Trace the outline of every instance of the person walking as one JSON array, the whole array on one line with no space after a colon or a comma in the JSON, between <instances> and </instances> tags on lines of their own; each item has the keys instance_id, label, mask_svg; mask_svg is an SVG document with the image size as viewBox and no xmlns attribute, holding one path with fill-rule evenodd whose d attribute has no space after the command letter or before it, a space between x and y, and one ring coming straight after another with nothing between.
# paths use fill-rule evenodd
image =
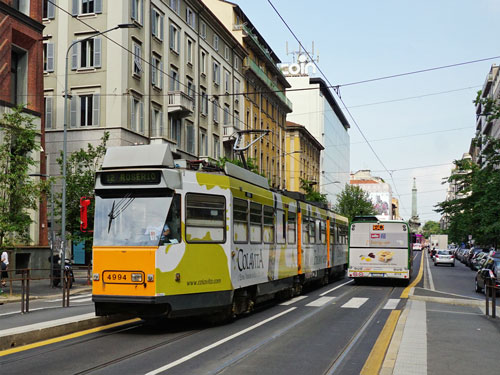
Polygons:
<instances>
[{"instance_id":1,"label":"person walking","mask_svg":"<svg viewBox=\"0 0 500 375\"><path fill-rule=\"evenodd\" d=\"M1 283L2 287L5 287L6 285L6 280L8 277L8 264L9 266L8 253L5 251L3 251L0 258L1 262Z\"/></svg>"}]
</instances>

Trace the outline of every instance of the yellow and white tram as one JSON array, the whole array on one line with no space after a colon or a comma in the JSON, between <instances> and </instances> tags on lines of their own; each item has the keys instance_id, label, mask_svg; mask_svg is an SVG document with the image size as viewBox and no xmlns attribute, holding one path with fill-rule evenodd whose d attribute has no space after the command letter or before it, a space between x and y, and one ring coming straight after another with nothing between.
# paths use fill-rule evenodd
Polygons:
<instances>
[{"instance_id":1,"label":"yellow and white tram","mask_svg":"<svg viewBox=\"0 0 500 375\"><path fill-rule=\"evenodd\" d=\"M205 170L184 160L174 160L167 145L146 145L109 148L96 179L93 257L93 297L97 316L123 312L132 313L146 318L164 316L169 317L217 313L238 314L249 311L256 302L279 295L297 295L305 283L313 281L327 282L331 277L344 276L347 264L347 219L330 211L299 199L296 195L276 192L271 190L266 179L228 162L224 171Z\"/></svg>"}]
</instances>

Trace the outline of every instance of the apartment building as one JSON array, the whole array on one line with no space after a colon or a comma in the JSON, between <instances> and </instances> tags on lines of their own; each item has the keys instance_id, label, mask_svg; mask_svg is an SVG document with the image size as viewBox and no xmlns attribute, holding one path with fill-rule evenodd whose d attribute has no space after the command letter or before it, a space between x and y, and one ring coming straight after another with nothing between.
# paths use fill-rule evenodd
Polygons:
<instances>
[{"instance_id":1,"label":"apartment building","mask_svg":"<svg viewBox=\"0 0 500 375\"><path fill-rule=\"evenodd\" d=\"M392 190L391 185L385 182L382 178L372 175L370 170L360 170L350 175L350 184L359 186L363 190L368 193L378 217L383 220L390 220L393 218L392 205Z\"/></svg>"},{"instance_id":2,"label":"apartment building","mask_svg":"<svg viewBox=\"0 0 500 375\"><path fill-rule=\"evenodd\" d=\"M42 151L45 147L43 98L43 74L42 69L43 47L41 42L43 29L42 20L42 0L0 0L0 80L1 84L0 97L0 116L10 111L14 106L21 105L25 107L24 112L32 116L38 132L37 142L41 143ZM36 245L47 245L47 219L46 214L47 208L44 200L36 211L31 214L34 223L29 228L30 237ZM39 166L29 173L39 177L46 173L45 156L43 151L33 157L39 162ZM0 129L0 142L2 142L2 133Z\"/></svg>"},{"instance_id":3,"label":"apartment building","mask_svg":"<svg viewBox=\"0 0 500 375\"><path fill-rule=\"evenodd\" d=\"M305 193L300 187L301 178L313 184L313 189L319 191L320 171L320 156L324 148L311 133L307 130L305 126L293 122L287 121L286 134L286 144L285 161L287 168L285 172L286 185L290 191L298 191Z\"/></svg>"},{"instance_id":4,"label":"apartment building","mask_svg":"<svg viewBox=\"0 0 500 375\"><path fill-rule=\"evenodd\" d=\"M157 143L168 143L176 157L191 159L206 158L217 159L224 155L223 140L225 127L236 127L244 110L244 102L230 93L239 91L244 80L243 65L246 53L242 46L205 5L200 0L126 0L122 1L96 0L44 1L47 7L44 13L44 71L47 144L51 175L61 174L56 160L62 148L64 123L64 105L68 104L67 146L68 154L85 146L89 143L98 143L105 131L110 133L109 146ZM65 77L68 82L68 100L65 99Z\"/></svg>"},{"instance_id":5,"label":"apartment building","mask_svg":"<svg viewBox=\"0 0 500 375\"><path fill-rule=\"evenodd\" d=\"M291 87L278 67L281 62L277 56L240 7L236 4L223 0L202 0L232 33L248 54L244 61L244 72L245 76L244 87L244 119L239 130L268 130L269 134L253 145L247 153L247 157L251 157L255 159L261 173L267 177L273 187L278 188L287 188L285 176L285 155L286 115L292 111L292 104L285 94L285 89ZM257 136L247 134L245 140L247 144ZM227 138L226 142L232 142L231 138Z\"/></svg>"}]
</instances>

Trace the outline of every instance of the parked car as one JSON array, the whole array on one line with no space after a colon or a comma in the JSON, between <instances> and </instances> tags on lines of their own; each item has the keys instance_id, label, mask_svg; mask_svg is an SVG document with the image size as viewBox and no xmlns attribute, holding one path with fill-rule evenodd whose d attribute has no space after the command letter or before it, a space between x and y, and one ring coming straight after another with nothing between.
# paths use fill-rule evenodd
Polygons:
<instances>
[{"instance_id":1,"label":"parked car","mask_svg":"<svg viewBox=\"0 0 500 375\"><path fill-rule=\"evenodd\" d=\"M433 259L434 261L434 265L436 266L439 264L448 264L452 266L453 268L455 265L455 257L452 251L450 250L437 250L437 251Z\"/></svg>"},{"instance_id":2,"label":"parked car","mask_svg":"<svg viewBox=\"0 0 500 375\"><path fill-rule=\"evenodd\" d=\"M488 257L488 253L484 252L479 252L475 254L471 260L470 264L470 268L473 270L477 270L481 269Z\"/></svg>"},{"instance_id":3,"label":"parked car","mask_svg":"<svg viewBox=\"0 0 500 375\"><path fill-rule=\"evenodd\" d=\"M476 275L475 280L475 288L476 292L480 292L485 289L485 285L488 280L492 280L496 287L500 289L500 258L489 257L486 262L485 267L479 270ZM499 294L499 290L497 290L497 294Z\"/></svg>"},{"instance_id":4,"label":"parked car","mask_svg":"<svg viewBox=\"0 0 500 375\"><path fill-rule=\"evenodd\" d=\"M480 247L475 247L471 249L466 257L465 262L464 264L472 268L471 266L472 260L478 253L483 252L489 252L488 249L484 249Z\"/></svg>"}]
</instances>

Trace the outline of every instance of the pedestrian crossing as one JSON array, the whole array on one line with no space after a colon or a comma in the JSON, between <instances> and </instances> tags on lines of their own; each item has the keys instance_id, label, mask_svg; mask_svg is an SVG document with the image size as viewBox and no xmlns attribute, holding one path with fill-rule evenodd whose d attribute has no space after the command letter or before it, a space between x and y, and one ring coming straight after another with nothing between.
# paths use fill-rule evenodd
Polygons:
<instances>
[{"instance_id":1,"label":"pedestrian crossing","mask_svg":"<svg viewBox=\"0 0 500 375\"><path fill-rule=\"evenodd\" d=\"M73 303L83 303L92 301L92 294L90 293L88 294L82 294L71 296L70 297L70 302ZM49 300L46 302L52 303L61 302L62 300L62 298L58 298L58 299Z\"/></svg>"},{"instance_id":2,"label":"pedestrian crossing","mask_svg":"<svg viewBox=\"0 0 500 375\"><path fill-rule=\"evenodd\" d=\"M369 298L359 297L353 297L344 304L340 306L340 308L351 309L358 309L362 307L365 303L369 301ZM336 297L328 297L320 295L320 297L313 300L305 305L307 307L321 307L325 305L333 303ZM388 310L392 310L396 309L401 299L389 299L381 309ZM296 297L284 302L280 303L281 306L287 306L292 305L309 297L304 295Z\"/></svg>"}]
</instances>

